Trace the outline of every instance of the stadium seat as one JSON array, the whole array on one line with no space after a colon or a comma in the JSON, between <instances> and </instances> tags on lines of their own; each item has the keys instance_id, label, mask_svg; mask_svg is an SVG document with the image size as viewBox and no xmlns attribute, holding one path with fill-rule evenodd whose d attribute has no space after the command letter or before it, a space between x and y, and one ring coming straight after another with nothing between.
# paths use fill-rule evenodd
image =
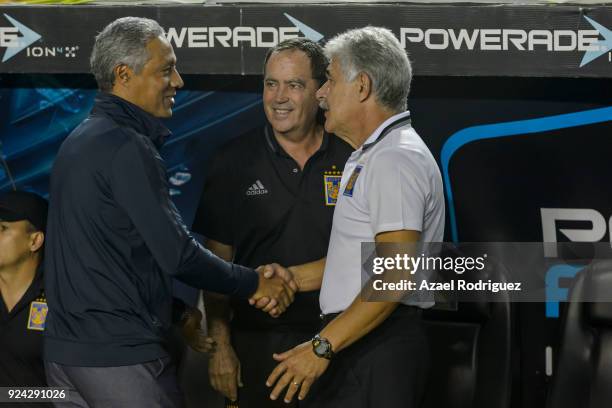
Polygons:
<instances>
[{"instance_id":1,"label":"stadium seat","mask_svg":"<svg viewBox=\"0 0 612 408\"><path fill-rule=\"evenodd\" d=\"M612 263L608 261L593 264L579 272L570 293L566 312L563 318L561 343L554 368L551 386L547 398L547 408L607 408L612 406L612 295ZM609 298L610 302L584 302L584 300L602 300Z\"/></svg>"}]
</instances>

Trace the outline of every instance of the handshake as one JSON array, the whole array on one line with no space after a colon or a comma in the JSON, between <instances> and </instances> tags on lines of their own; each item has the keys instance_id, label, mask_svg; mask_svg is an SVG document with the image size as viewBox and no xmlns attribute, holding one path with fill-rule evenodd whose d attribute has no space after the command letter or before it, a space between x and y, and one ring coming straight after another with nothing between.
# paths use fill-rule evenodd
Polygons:
<instances>
[{"instance_id":1,"label":"handshake","mask_svg":"<svg viewBox=\"0 0 612 408\"><path fill-rule=\"evenodd\" d=\"M281 315L293 301L295 294L299 289L298 285L291 271L287 268L275 263L266 265L262 265L255 270L259 275L259 283L256 291L249 299L249 303L258 309L270 314L273 318Z\"/></svg>"},{"instance_id":2,"label":"handshake","mask_svg":"<svg viewBox=\"0 0 612 408\"><path fill-rule=\"evenodd\" d=\"M280 316L294 300L294 295L299 289L298 285L291 271L287 268L275 263L261 266L255 269L259 276L259 283L256 291L249 299L249 303L258 309L260 309L274 317ZM215 351L217 345L213 338L207 336L205 331L201 329L202 313L196 308L186 305L186 309L181 319L180 328L182 336L188 345L196 351L204 353L210 353Z\"/></svg>"}]
</instances>

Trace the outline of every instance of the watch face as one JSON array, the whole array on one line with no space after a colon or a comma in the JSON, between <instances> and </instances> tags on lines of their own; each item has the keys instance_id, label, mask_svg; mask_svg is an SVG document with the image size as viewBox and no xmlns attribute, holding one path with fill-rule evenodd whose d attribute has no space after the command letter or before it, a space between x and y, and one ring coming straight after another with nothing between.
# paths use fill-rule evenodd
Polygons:
<instances>
[{"instance_id":1,"label":"watch face","mask_svg":"<svg viewBox=\"0 0 612 408\"><path fill-rule=\"evenodd\" d=\"M323 356L327 354L328 350L328 344L320 340L315 343L315 351L317 355Z\"/></svg>"}]
</instances>

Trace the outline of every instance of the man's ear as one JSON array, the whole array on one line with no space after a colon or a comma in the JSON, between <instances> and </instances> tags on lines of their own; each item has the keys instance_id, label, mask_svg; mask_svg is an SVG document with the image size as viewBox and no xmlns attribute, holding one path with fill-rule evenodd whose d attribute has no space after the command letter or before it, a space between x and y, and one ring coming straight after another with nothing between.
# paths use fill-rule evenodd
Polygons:
<instances>
[{"instance_id":1,"label":"man's ear","mask_svg":"<svg viewBox=\"0 0 612 408\"><path fill-rule=\"evenodd\" d=\"M30 249L32 253L36 252L42 248L44 244L45 236L45 234L41 231L37 231L30 234Z\"/></svg>"},{"instance_id":2,"label":"man's ear","mask_svg":"<svg viewBox=\"0 0 612 408\"><path fill-rule=\"evenodd\" d=\"M368 74L364 72L360 72L356 78L359 94L359 101L362 102L369 98L372 92L372 80Z\"/></svg>"},{"instance_id":3,"label":"man's ear","mask_svg":"<svg viewBox=\"0 0 612 408\"><path fill-rule=\"evenodd\" d=\"M119 64L121 65L116 66L114 70L115 81L115 85L127 86L133 74L133 72L131 68L124 64Z\"/></svg>"}]
</instances>

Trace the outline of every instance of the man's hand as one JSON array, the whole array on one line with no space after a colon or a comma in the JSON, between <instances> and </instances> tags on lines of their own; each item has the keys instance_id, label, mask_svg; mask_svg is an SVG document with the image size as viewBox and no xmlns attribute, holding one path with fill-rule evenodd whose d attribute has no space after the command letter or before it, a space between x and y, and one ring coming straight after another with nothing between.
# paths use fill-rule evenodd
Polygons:
<instances>
[{"instance_id":1,"label":"man's hand","mask_svg":"<svg viewBox=\"0 0 612 408\"><path fill-rule=\"evenodd\" d=\"M231 344L224 342L218 344L215 351L210 358L208 367L210 383L213 389L214 389L232 401L236 401L238 397L238 387L242 387L240 367L240 363Z\"/></svg>"},{"instance_id":2,"label":"man's hand","mask_svg":"<svg viewBox=\"0 0 612 408\"><path fill-rule=\"evenodd\" d=\"M299 287L290 270L276 263L259 266L255 271L262 273L266 279L270 279L274 277L280 277L285 281L294 292L299 291ZM256 301L252 298L249 300L250 304L263 311L270 314L273 317L278 317L281 313L277 307L276 307L278 303L267 297L263 297Z\"/></svg>"},{"instance_id":3,"label":"man's hand","mask_svg":"<svg viewBox=\"0 0 612 408\"><path fill-rule=\"evenodd\" d=\"M250 304L263 309L273 317L276 317L285 311L288 306L293 302L295 291L285 280L278 276L266 278L264 274L264 268L258 268L259 280L258 288L249 300ZM260 307L258 305L266 305Z\"/></svg>"},{"instance_id":4,"label":"man's hand","mask_svg":"<svg viewBox=\"0 0 612 408\"><path fill-rule=\"evenodd\" d=\"M204 332L201 328L202 313L196 308L189 306L187 306L181 321L181 332L187 344L196 351L203 353L208 353L213 351L215 347L215 341L210 337L206 336Z\"/></svg>"},{"instance_id":5,"label":"man's hand","mask_svg":"<svg viewBox=\"0 0 612 408\"><path fill-rule=\"evenodd\" d=\"M329 360L316 356L313 351L311 342L307 341L288 351L280 354L273 354L275 360L280 362L270 375L266 381L267 387L274 387L270 395L271 400L276 400L286 386L289 385L283 401L287 403L291 402L295 394L299 391L298 399L303 400L307 395L312 385L326 370L330 362Z\"/></svg>"},{"instance_id":6,"label":"man's hand","mask_svg":"<svg viewBox=\"0 0 612 408\"><path fill-rule=\"evenodd\" d=\"M284 267L277 263L273 263L261 266L257 268L257 271L262 271L265 278L269 279L275 276L282 278L291 288L295 292L299 291L300 289L296 280L293 274L289 268Z\"/></svg>"}]
</instances>

